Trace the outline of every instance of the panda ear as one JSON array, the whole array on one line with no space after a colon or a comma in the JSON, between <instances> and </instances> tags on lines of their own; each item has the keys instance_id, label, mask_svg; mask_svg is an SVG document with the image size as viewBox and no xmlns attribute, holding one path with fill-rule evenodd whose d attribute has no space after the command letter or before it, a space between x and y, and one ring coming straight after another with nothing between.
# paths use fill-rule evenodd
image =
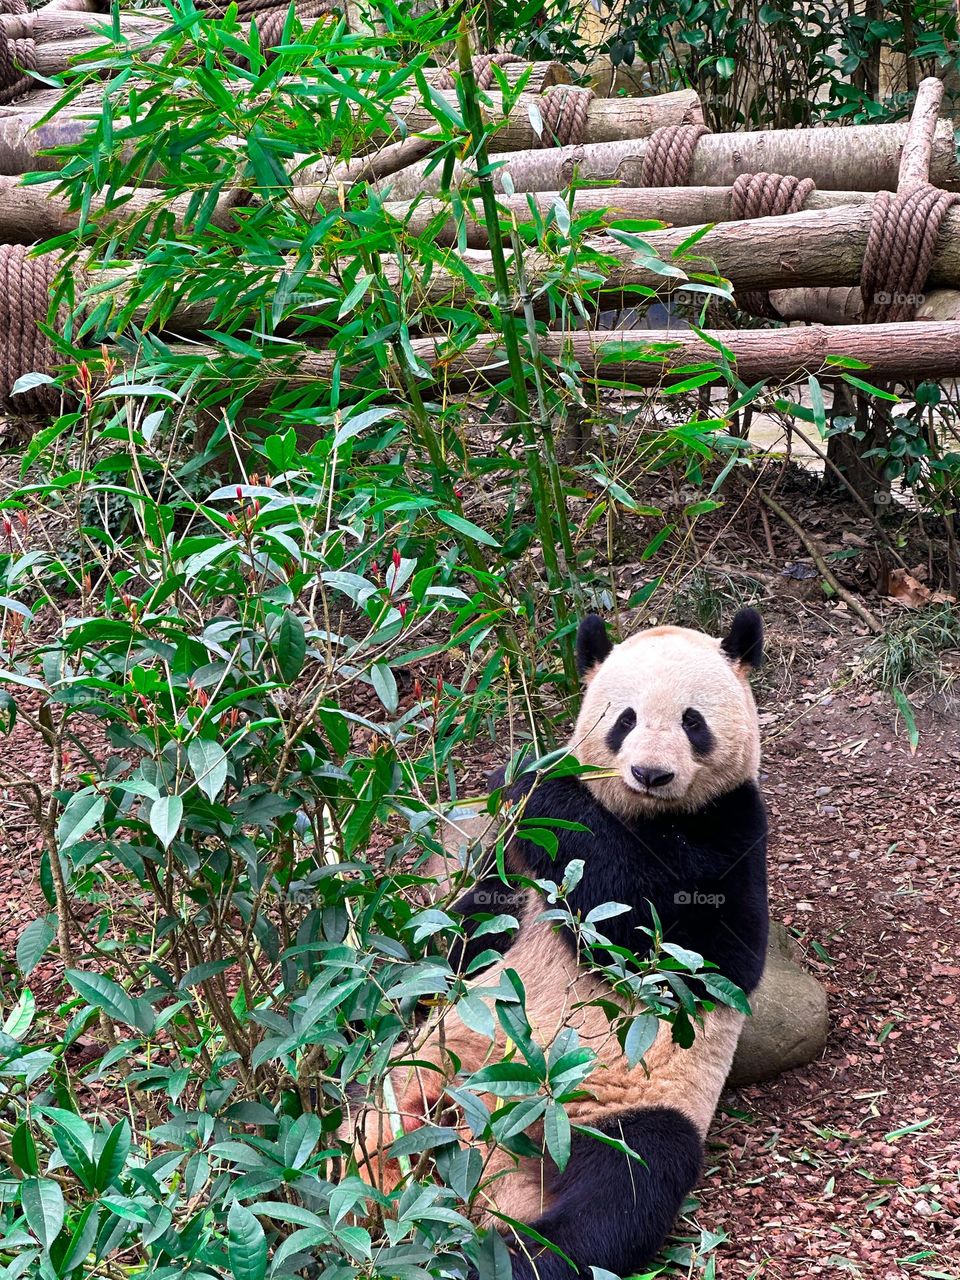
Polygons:
<instances>
[{"instance_id":1,"label":"panda ear","mask_svg":"<svg viewBox=\"0 0 960 1280\"><path fill-rule=\"evenodd\" d=\"M607 634L605 623L597 614L591 613L584 617L579 626L576 641L576 658L578 671L581 677L586 677L597 666L605 660L612 650L613 646Z\"/></svg>"},{"instance_id":2,"label":"panda ear","mask_svg":"<svg viewBox=\"0 0 960 1280\"><path fill-rule=\"evenodd\" d=\"M760 667L763 657L763 625L761 617L753 608L743 608L738 611L734 617L728 632L721 642L721 649L731 661L739 663L754 669Z\"/></svg>"}]
</instances>

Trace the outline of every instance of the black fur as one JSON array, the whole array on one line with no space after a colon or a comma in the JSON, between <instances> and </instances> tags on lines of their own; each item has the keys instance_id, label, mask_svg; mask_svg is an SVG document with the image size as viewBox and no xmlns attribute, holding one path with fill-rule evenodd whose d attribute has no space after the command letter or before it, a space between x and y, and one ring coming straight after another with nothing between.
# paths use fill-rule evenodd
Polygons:
<instances>
[{"instance_id":1,"label":"black fur","mask_svg":"<svg viewBox=\"0 0 960 1280\"><path fill-rule=\"evenodd\" d=\"M752 608L741 608L734 617L729 630L721 643L722 651L733 661L738 662L755 669L761 665L763 657L763 624L760 615Z\"/></svg>"},{"instance_id":2,"label":"black fur","mask_svg":"<svg viewBox=\"0 0 960 1280\"><path fill-rule=\"evenodd\" d=\"M636 713L630 708L626 708L618 717L606 736L606 744L611 752L615 754L619 752L626 738L636 725Z\"/></svg>"},{"instance_id":3,"label":"black fur","mask_svg":"<svg viewBox=\"0 0 960 1280\"><path fill-rule=\"evenodd\" d=\"M578 1132L573 1133L569 1162L561 1173L549 1161L545 1166L550 1209L531 1226L563 1251L577 1264L575 1271L561 1258L528 1238L524 1243L531 1256L512 1246L513 1280L574 1280L591 1276L591 1267L603 1268L624 1276L653 1259L675 1220L684 1198L700 1177L703 1149L694 1125L681 1113L671 1108L650 1108L622 1113L598 1127L608 1135L621 1139L646 1162L642 1164L595 1138Z\"/></svg>"},{"instance_id":4,"label":"black fur","mask_svg":"<svg viewBox=\"0 0 960 1280\"><path fill-rule=\"evenodd\" d=\"M702 713L693 708L687 708L683 714L681 723L695 755L700 759L704 759L713 751L715 744L714 736Z\"/></svg>"},{"instance_id":5,"label":"black fur","mask_svg":"<svg viewBox=\"0 0 960 1280\"><path fill-rule=\"evenodd\" d=\"M591 613L585 616L579 625L576 641L576 658L579 675L584 676L595 666L603 662L612 650L613 646L607 634L605 623L597 614Z\"/></svg>"},{"instance_id":6,"label":"black fur","mask_svg":"<svg viewBox=\"0 0 960 1280\"><path fill-rule=\"evenodd\" d=\"M567 899L570 909L584 917L595 907L608 902L626 903L631 911L603 921L599 929L616 945L646 955L650 940L637 927L653 925L648 903L652 901L662 924L664 940L695 951L717 966L719 973L750 993L758 984L765 961L768 926L766 874L766 813L756 785L748 781L695 813L677 813L623 820L608 812L578 778L546 779L533 788L533 776L518 782L517 789L530 789L522 820L563 819L586 826L588 833L552 828L560 844L555 859L539 845L518 836L511 851L511 868L520 874L560 882L571 859L584 860L583 877ZM482 892L510 892L496 876L477 885ZM492 939L482 938L473 946L473 955L493 944ZM570 947L576 946L572 930L560 929L560 935ZM470 908L471 893L457 905ZM484 904L483 914L498 913Z\"/></svg>"}]
</instances>

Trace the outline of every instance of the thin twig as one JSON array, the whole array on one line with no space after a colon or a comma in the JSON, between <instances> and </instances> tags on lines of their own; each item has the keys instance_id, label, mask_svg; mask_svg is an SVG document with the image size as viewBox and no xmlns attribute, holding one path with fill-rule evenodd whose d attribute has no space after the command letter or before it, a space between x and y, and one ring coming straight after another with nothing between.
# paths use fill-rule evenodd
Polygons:
<instances>
[{"instance_id":1,"label":"thin twig","mask_svg":"<svg viewBox=\"0 0 960 1280\"><path fill-rule=\"evenodd\" d=\"M760 492L759 497L799 538L814 562L821 575L831 588L874 634L881 634L883 630L882 624L858 599L839 582L827 564L822 553L810 537L790 514L775 500L765 493Z\"/></svg>"}]
</instances>

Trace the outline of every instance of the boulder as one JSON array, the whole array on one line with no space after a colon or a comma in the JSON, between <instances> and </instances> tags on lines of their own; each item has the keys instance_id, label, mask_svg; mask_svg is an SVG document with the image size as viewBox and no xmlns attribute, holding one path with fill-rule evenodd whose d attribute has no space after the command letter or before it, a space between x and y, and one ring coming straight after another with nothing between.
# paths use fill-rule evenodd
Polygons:
<instances>
[{"instance_id":1,"label":"boulder","mask_svg":"<svg viewBox=\"0 0 960 1280\"><path fill-rule=\"evenodd\" d=\"M760 983L751 1000L753 1016L745 1022L728 1081L729 1085L740 1086L768 1079L792 1068L808 1063L822 1052L826 1042L829 1024L826 993L818 980L798 965L799 949L783 925L772 922L766 967Z\"/></svg>"}]
</instances>

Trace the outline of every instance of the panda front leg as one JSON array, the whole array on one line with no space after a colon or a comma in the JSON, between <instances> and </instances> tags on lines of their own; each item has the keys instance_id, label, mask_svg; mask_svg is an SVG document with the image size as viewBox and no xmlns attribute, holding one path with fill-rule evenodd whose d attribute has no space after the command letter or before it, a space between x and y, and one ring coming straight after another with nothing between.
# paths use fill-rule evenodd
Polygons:
<instances>
[{"instance_id":1,"label":"panda front leg","mask_svg":"<svg viewBox=\"0 0 960 1280\"><path fill-rule=\"evenodd\" d=\"M510 1242L514 1280L578 1280L590 1277L594 1265L625 1277L649 1263L661 1248L685 1199L700 1177L703 1154L702 1140L692 1122L679 1111L667 1106L622 1113L596 1126L609 1137L618 1138L643 1159L643 1163L589 1135L574 1131L568 1165L547 1178L547 1209L529 1224L571 1259L574 1269L562 1258L524 1237Z\"/></svg>"}]
</instances>

